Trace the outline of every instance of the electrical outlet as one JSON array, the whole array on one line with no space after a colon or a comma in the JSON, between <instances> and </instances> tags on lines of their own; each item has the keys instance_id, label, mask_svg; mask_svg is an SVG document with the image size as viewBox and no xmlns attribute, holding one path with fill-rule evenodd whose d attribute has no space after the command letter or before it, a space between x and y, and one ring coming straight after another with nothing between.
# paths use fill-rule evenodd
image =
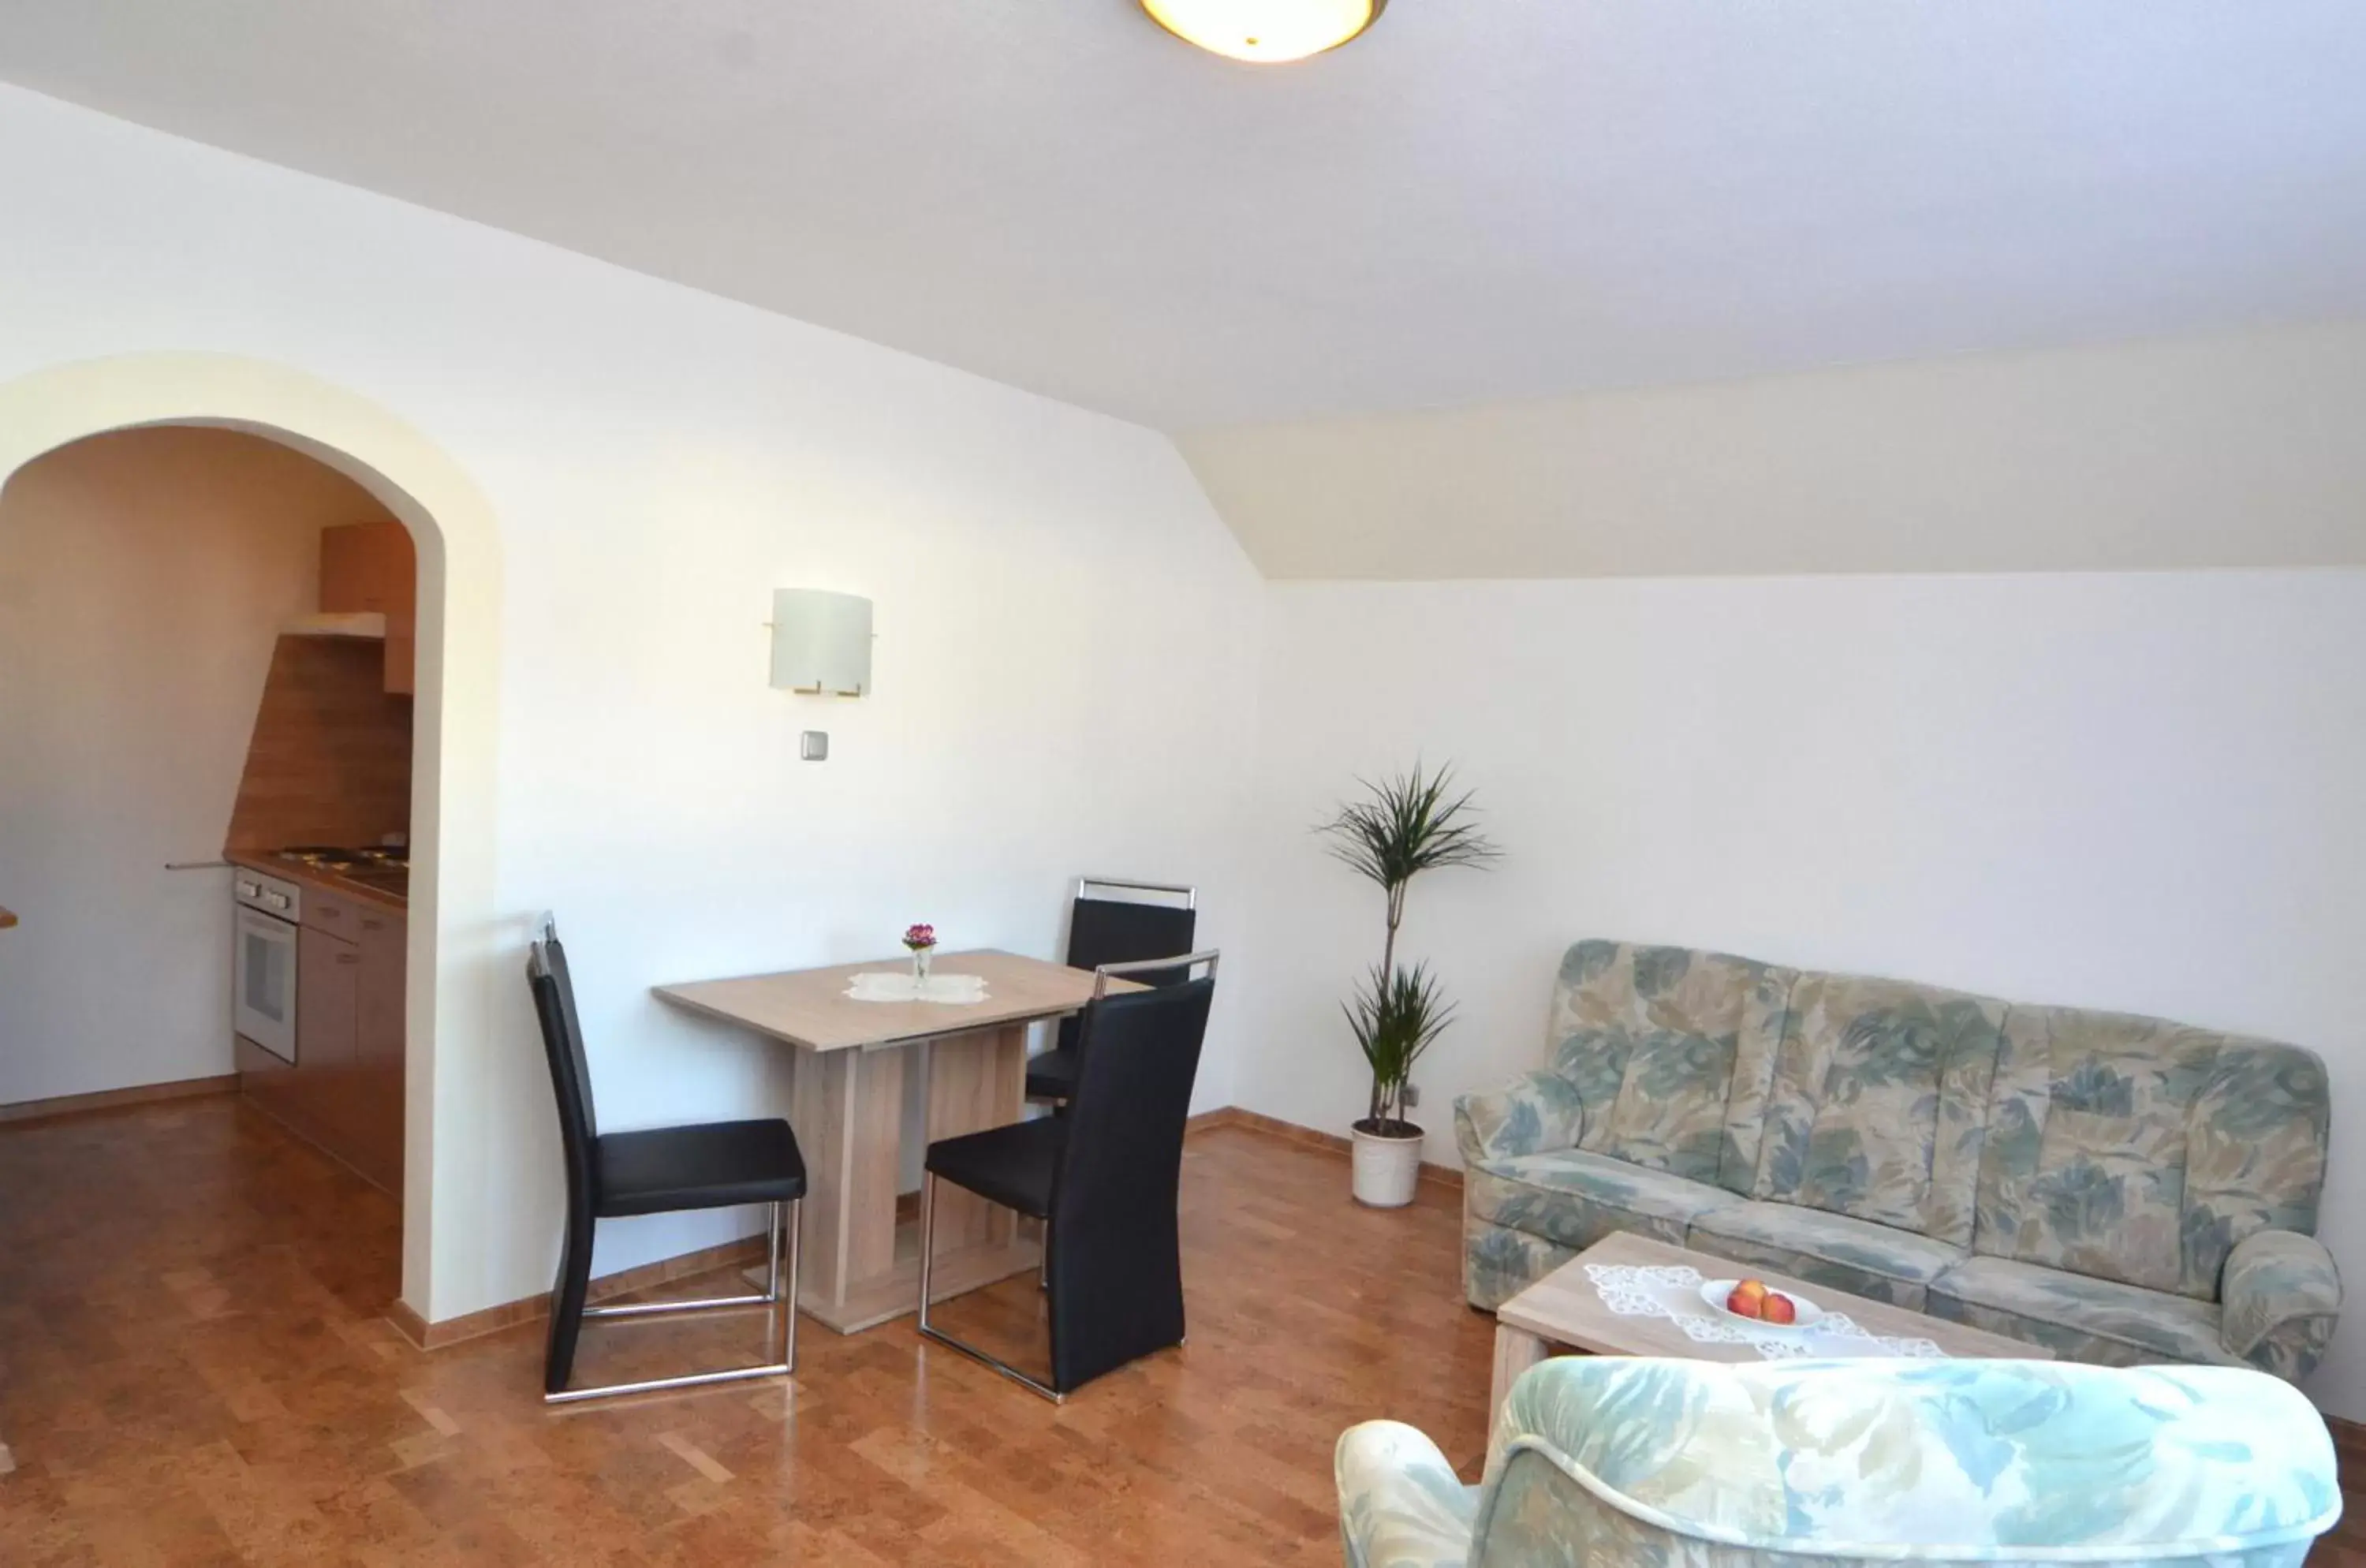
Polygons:
<instances>
[{"instance_id":1,"label":"electrical outlet","mask_svg":"<svg viewBox=\"0 0 2366 1568\"><path fill-rule=\"evenodd\" d=\"M1403 1103L1408 1110L1419 1107L1420 1094L1417 1085L1408 1082L1404 1086L1403 1095Z\"/></svg>"},{"instance_id":2,"label":"electrical outlet","mask_svg":"<svg viewBox=\"0 0 2366 1568\"><path fill-rule=\"evenodd\" d=\"M828 760L829 749L829 737L826 731L801 731L799 746L799 759L807 761L822 761Z\"/></svg>"}]
</instances>

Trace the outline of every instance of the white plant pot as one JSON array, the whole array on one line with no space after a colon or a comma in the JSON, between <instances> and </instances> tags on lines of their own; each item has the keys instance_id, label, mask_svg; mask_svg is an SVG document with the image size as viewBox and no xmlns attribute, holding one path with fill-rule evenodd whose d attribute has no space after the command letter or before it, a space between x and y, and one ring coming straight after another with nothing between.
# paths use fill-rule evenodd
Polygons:
<instances>
[{"instance_id":1,"label":"white plant pot","mask_svg":"<svg viewBox=\"0 0 2366 1568\"><path fill-rule=\"evenodd\" d=\"M1406 1207L1414 1199L1419 1172L1424 1136L1417 1131L1410 1136L1385 1136L1352 1129L1352 1191L1356 1201L1368 1206L1385 1208Z\"/></svg>"}]
</instances>

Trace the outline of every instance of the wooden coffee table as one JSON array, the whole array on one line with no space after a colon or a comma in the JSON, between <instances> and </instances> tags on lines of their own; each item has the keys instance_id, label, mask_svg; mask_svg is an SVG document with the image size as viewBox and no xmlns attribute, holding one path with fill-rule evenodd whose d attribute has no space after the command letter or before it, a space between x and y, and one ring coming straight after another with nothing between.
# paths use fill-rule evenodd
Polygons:
<instances>
[{"instance_id":1,"label":"wooden coffee table","mask_svg":"<svg viewBox=\"0 0 2366 1568\"><path fill-rule=\"evenodd\" d=\"M1931 1340L1950 1357L2001 1359L2053 1359L2045 1348L1833 1289L1635 1235L1621 1233L1608 1237L1508 1300L1498 1309L1489 1417L1490 1433L1513 1382L1559 1347L1602 1354L1682 1358L1745 1363L1762 1359L1752 1344L1692 1340L1670 1317L1652 1315L1618 1316L1605 1303L1586 1271L1587 1264L1690 1266L1707 1279L1746 1277L1760 1279L1777 1291L1803 1294L1828 1312L1842 1312L1870 1335Z\"/></svg>"}]
</instances>

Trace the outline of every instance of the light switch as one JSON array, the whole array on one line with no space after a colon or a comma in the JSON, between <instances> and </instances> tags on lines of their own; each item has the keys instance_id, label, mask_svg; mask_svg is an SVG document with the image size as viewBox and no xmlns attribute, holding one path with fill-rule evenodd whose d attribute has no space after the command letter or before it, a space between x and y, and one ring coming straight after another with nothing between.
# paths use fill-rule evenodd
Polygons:
<instances>
[{"instance_id":1,"label":"light switch","mask_svg":"<svg viewBox=\"0 0 2366 1568\"><path fill-rule=\"evenodd\" d=\"M801 733L799 755L801 761L826 761L828 757L829 739L827 732L808 730Z\"/></svg>"}]
</instances>

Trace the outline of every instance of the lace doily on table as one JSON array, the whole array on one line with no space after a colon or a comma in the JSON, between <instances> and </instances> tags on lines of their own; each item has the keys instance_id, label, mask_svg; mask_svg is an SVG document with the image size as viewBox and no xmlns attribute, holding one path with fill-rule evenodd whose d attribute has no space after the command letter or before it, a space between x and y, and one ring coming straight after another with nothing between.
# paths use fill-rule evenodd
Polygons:
<instances>
[{"instance_id":1,"label":"lace doily on table","mask_svg":"<svg viewBox=\"0 0 2366 1568\"><path fill-rule=\"evenodd\" d=\"M1828 1312L1809 1332L1774 1333L1752 1329L1746 1323L1710 1315L1698 1292L1705 1276L1690 1266L1588 1264L1585 1270L1606 1307L1617 1316L1666 1316L1695 1343L1748 1344L1766 1359L1853 1357L1946 1358L1946 1354L1932 1339L1874 1335L1842 1313Z\"/></svg>"},{"instance_id":2,"label":"lace doily on table","mask_svg":"<svg viewBox=\"0 0 2366 1568\"><path fill-rule=\"evenodd\" d=\"M926 1002L953 1005L979 1003L989 998L985 980L981 976L958 974L933 974L923 983L907 972L864 972L856 974L843 995L848 998L866 1002Z\"/></svg>"}]
</instances>

